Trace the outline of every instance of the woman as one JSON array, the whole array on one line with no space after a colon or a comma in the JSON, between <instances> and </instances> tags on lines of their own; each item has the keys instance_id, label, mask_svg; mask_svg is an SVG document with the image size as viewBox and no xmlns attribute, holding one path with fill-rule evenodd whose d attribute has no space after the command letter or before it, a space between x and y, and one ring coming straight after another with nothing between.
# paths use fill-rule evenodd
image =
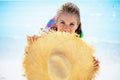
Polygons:
<instances>
[{"instance_id":1,"label":"woman","mask_svg":"<svg viewBox=\"0 0 120 80\"><path fill-rule=\"evenodd\" d=\"M58 9L56 16L49 21L46 27L46 28L50 28L56 31L63 31L61 32L65 31L64 32L74 33L74 32L78 34L78 36L79 34L81 38L83 36L82 33L81 26L80 15L79 8L74 4L70 2L68 2L64 4L59 8L61 9Z\"/></svg>"},{"instance_id":2,"label":"woman","mask_svg":"<svg viewBox=\"0 0 120 80\"><path fill-rule=\"evenodd\" d=\"M79 9L76 5L70 2L68 2L64 4L60 7L60 10L59 8L55 17L51 19L51 22L50 20L45 28L45 30L46 32L46 29L50 29L56 31L66 32L71 33L75 33L79 35L81 39L82 35L83 36L81 28L80 14ZM99 68L99 61L94 58L96 57L93 57L94 65L94 71L96 72ZM33 41L37 39L37 38L38 37L34 36L30 39Z\"/></svg>"}]
</instances>

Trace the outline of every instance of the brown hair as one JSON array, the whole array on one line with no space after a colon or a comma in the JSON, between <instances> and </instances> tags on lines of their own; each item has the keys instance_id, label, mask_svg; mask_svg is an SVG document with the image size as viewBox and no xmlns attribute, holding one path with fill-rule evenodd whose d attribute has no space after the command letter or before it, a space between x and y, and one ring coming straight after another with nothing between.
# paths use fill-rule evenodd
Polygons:
<instances>
[{"instance_id":1,"label":"brown hair","mask_svg":"<svg viewBox=\"0 0 120 80\"><path fill-rule=\"evenodd\" d=\"M61 13L66 12L71 14L75 14L77 19L78 24L78 28L75 30L75 34L76 33L81 36L82 34L81 26L80 15L79 8L74 4L70 2L68 2L64 4L59 8L55 17L55 22L53 26L52 25L51 29L57 31L57 28L55 24L56 24L56 22L58 19Z\"/></svg>"}]
</instances>

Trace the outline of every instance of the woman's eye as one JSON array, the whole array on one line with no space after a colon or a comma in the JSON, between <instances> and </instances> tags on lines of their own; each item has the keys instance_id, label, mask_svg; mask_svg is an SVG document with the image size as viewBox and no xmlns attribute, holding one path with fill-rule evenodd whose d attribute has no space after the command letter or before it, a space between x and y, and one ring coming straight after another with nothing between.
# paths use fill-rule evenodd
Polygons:
<instances>
[{"instance_id":1,"label":"woman's eye","mask_svg":"<svg viewBox=\"0 0 120 80\"><path fill-rule=\"evenodd\" d=\"M60 22L62 24L66 24L64 22Z\"/></svg>"},{"instance_id":2,"label":"woman's eye","mask_svg":"<svg viewBox=\"0 0 120 80\"><path fill-rule=\"evenodd\" d=\"M74 23L71 23L70 26L74 26Z\"/></svg>"}]
</instances>

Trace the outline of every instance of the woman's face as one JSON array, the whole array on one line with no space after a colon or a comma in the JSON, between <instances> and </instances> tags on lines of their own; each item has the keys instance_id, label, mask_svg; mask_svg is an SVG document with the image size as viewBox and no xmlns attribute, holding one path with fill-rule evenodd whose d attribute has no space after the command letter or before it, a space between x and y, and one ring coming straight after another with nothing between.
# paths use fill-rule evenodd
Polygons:
<instances>
[{"instance_id":1,"label":"woman's face","mask_svg":"<svg viewBox=\"0 0 120 80\"><path fill-rule=\"evenodd\" d=\"M62 13L58 18L57 23L56 21L57 30L60 31L65 32L74 33L78 26L77 21L77 19L75 15L74 14L66 13Z\"/></svg>"}]
</instances>

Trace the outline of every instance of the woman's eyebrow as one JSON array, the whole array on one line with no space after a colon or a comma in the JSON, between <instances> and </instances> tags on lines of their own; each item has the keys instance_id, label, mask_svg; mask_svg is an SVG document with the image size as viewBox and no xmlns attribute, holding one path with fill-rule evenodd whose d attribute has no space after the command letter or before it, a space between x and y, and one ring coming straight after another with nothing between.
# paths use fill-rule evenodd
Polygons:
<instances>
[{"instance_id":1,"label":"woman's eyebrow","mask_svg":"<svg viewBox=\"0 0 120 80\"><path fill-rule=\"evenodd\" d=\"M66 22L64 20L60 19L59 21L62 22ZM70 24L75 24L74 20L73 22L70 22Z\"/></svg>"},{"instance_id":2,"label":"woman's eyebrow","mask_svg":"<svg viewBox=\"0 0 120 80\"><path fill-rule=\"evenodd\" d=\"M75 24L75 22L71 22L70 24L73 23L71 24Z\"/></svg>"},{"instance_id":3,"label":"woman's eyebrow","mask_svg":"<svg viewBox=\"0 0 120 80\"><path fill-rule=\"evenodd\" d=\"M60 20L62 22L66 22L64 20Z\"/></svg>"}]
</instances>

